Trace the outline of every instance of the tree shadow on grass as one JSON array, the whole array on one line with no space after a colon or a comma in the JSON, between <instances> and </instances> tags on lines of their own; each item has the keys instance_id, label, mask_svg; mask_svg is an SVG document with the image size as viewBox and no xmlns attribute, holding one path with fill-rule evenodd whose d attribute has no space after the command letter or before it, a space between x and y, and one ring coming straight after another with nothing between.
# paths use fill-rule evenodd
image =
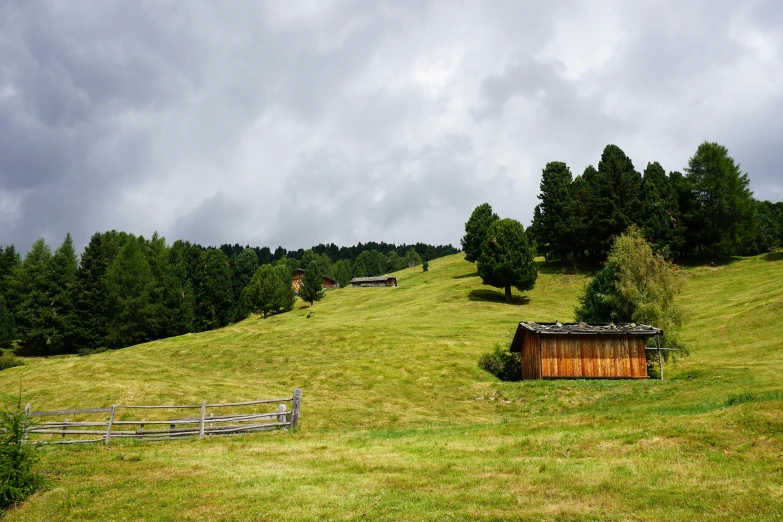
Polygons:
<instances>
[{"instance_id":1,"label":"tree shadow on grass","mask_svg":"<svg viewBox=\"0 0 783 522\"><path fill-rule=\"evenodd\" d=\"M461 279L465 278L478 277L478 273L479 272L475 271L471 273L470 273L453 276L453 279Z\"/></svg>"},{"instance_id":2,"label":"tree shadow on grass","mask_svg":"<svg viewBox=\"0 0 783 522\"><path fill-rule=\"evenodd\" d=\"M779 261L783 260L783 251L777 251L775 252L771 252L766 254L763 258L766 261L770 262Z\"/></svg>"},{"instance_id":3,"label":"tree shadow on grass","mask_svg":"<svg viewBox=\"0 0 783 522\"><path fill-rule=\"evenodd\" d=\"M501 291L497 291L482 289L477 289L471 291L468 295L468 299L471 301L478 301L493 302L505 304L505 296L502 290ZM529 298L512 294L510 305L522 306L520 305L526 305L530 302Z\"/></svg>"}]
</instances>

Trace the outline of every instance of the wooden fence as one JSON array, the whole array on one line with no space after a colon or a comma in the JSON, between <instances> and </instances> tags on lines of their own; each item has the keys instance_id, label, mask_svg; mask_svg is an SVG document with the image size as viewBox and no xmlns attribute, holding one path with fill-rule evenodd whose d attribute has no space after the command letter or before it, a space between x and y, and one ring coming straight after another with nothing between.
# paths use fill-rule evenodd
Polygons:
<instances>
[{"instance_id":1,"label":"wooden fence","mask_svg":"<svg viewBox=\"0 0 783 522\"><path fill-rule=\"evenodd\" d=\"M112 438L125 438L145 440L167 440L197 436L201 437L294 428L298 428L302 393L300 388L295 388L291 397L263 400L217 404L207 404L205 400L199 405L144 406L134 405L116 405L106 408L91 408L45 411L30 411L30 405L26 405L26 413L30 423L28 443L37 444L70 444L103 442L108 445ZM196 409L200 411L198 416L161 419L159 413L168 409ZM150 419L129 419L130 413L119 414L123 410L152 410ZM278 404L276 411L246 411L256 406ZM245 411L216 415L212 411L207 416L207 409L239 409ZM38 421L34 419L62 416L62 420ZM290 411L285 407L287 402L291 403ZM93 418L108 416L107 420Z\"/></svg>"}]
</instances>

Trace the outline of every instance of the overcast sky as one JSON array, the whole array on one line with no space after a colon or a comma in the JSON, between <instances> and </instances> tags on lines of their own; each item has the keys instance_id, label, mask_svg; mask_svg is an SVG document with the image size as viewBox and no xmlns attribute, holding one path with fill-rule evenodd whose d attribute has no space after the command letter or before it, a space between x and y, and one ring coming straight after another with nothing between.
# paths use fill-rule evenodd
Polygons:
<instances>
[{"instance_id":1,"label":"overcast sky","mask_svg":"<svg viewBox=\"0 0 783 522\"><path fill-rule=\"evenodd\" d=\"M749 175L756 198L780 201L783 195L783 7L778 1L535 2L315 1L276 2L74 1L6 0L0 3L0 245L14 244L24 252L40 236L56 246L69 230L81 250L93 232L116 229L149 236L155 229L172 241L179 238L206 244L235 243L299 248L321 243L353 244L359 241L458 243L472 208L487 200L502 217L514 217L529 226L542 169L547 161L566 161L575 175L597 161L605 144L620 145L641 172L650 161L659 161L667 171L682 170L700 142L707 140L724 144Z\"/></svg>"}]
</instances>

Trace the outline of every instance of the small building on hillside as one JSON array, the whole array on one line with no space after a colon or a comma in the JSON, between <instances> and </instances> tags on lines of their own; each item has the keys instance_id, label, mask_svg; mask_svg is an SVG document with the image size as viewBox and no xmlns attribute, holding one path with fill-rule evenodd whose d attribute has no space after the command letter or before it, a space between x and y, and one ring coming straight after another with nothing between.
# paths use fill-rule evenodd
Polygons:
<instances>
[{"instance_id":1,"label":"small building on hillside","mask_svg":"<svg viewBox=\"0 0 783 522\"><path fill-rule=\"evenodd\" d=\"M382 275L384 276L370 277L359 277L353 278L350 282L353 287L396 287L397 283L396 276L388 275Z\"/></svg>"},{"instance_id":2,"label":"small building on hillside","mask_svg":"<svg viewBox=\"0 0 783 522\"><path fill-rule=\"evenodd\" d=\"M520 322L510 348L511 352L521 353L522 379L641 379L648 378L645 350L647 339L664 334L662 330L642 324L621 324L599 325L580 323L548 323Z\"/></svg>"},{"instance_id":3,"label":"small building on hillside","mask_svg":"<svg viewBox=\"0 0 783 522\"><path fill-rule=\"evenodd\" d=\"M304 277L306 272L305 269L299 268L295 268L291 273L292 285L296 293L298 293L301 282ZM322 287L326 289L330 289L339 288L339 284L337 280L327 275L322 275Z\"/></svg>"}]
</instances>

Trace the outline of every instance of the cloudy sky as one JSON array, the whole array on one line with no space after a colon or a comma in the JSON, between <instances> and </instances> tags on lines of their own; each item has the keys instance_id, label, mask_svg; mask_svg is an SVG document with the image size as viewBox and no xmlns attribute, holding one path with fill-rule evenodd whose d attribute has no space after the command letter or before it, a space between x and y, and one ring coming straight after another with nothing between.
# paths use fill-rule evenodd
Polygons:
<instances>
[{"instance_id":1,"label":"cloudy sky","mask_svg":"<svg viewBox=\"0 0 783 522\"><path fill-rule=\"evenodd\" d=\"M292 2L62 1L6 0L0 4L0 245L15 244L24 252L38 236L58 245L69 230L80 248L94 231L117 229L149 236L156 229L171 241L180 238L206 244L235 243L300 248L323 242L350 244L362 241L457 243L472 208L488 200L499 214L529 224L544 163L565 160L576 175L597 161L605 144L618 144L640 170L656 159L668 170L681 170L702 140L722 142L749 175L756 198L780 201L783 194L783 8L777 1L557 1L301 1Z\"/></svg>"}]
</instances>

